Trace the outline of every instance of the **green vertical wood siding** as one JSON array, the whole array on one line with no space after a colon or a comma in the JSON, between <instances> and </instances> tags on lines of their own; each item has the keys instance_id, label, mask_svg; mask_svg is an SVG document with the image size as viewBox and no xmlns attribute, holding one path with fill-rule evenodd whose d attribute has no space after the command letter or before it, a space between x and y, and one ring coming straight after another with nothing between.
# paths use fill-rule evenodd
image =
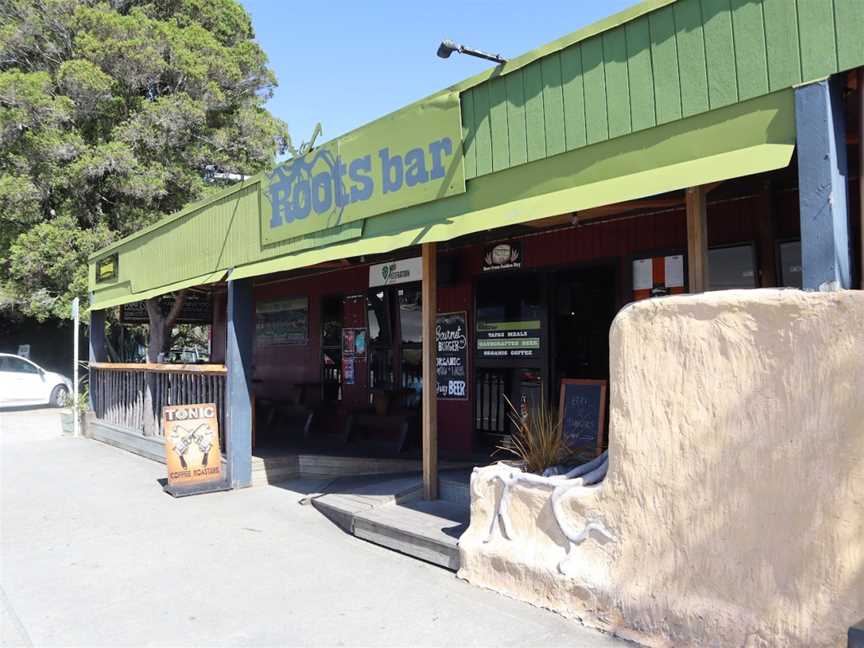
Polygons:
<instances>
[{"instance_id":1,"label":"green vertical wood siding","mask_svg":"<svg viewBox=\"0 0 864 648\"><path fill-rule=\"evenodd\" d=\"M512 72L462 91L467 179L522 164L749 99L864 64L864 0L680 0L539 58Z\"/></svg>"}]
</instances>

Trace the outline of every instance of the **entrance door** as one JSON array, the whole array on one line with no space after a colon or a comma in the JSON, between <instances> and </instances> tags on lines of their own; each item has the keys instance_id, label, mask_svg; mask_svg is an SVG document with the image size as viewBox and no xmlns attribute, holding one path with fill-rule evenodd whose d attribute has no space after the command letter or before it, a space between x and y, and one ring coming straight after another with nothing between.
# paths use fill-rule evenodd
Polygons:
<instances>
[{"instance_id":1,"label":"entrance door","mask_svg":"<svg viewBox=\"0 0 864 648\"><path fill-rule=\"evenodd\" d=\"M480 445L494 446L504 442L507 435L513 432L506 399L522 414L540 400L546 376L547 360L546 319L546 274L536 271L522 272L501 272L477 282L476 303L475 354L476 362L475 409L475 427Z\"/></svg>"},{"instance_id":2,"label":"entrance door","mask_svg":"<svg viewBox=\"0 0 864 648\"><path fill-rule=\"evenodd\" d=\"M398 407L416 408L420 405L422 386L422 308L420 283L397 285L371 289L368 294L369 362L369 389L391 392L397 395Z\"/></svg>"},{"instance_id":3,"label":"entrance door","mask_svg":"<svg viewBox=\"0 0 864 648\"><path fill-rule=\"evenodd\" d=\"M550 386L551 396L556 402L561 379L566 378L597 379L609 379L609 331L616 312L616 267L612 265L603 265L562 271L556 273L552 314L551 312L553 340L551 360L554 380Z\"/></svg>"}]
</instances>

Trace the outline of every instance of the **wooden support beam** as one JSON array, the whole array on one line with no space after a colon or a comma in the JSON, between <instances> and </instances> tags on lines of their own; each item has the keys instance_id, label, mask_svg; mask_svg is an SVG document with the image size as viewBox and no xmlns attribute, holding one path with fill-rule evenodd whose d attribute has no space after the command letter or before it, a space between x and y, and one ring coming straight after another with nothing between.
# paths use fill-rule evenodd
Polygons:
<instances>
[{"instance_id":1,"label":"wooden support beam","mask_svg":"<svg viewBox=\"0 0 864 648\"><path fill-rule=\"evenodd\" d=\"M686 208L688 259L688 280L690 293L701 293L708 290L709 284L708 253L707 242L708 238L707 223L707 201L705 187L691 187L686 190Z\"/></svg>"},{"instance_id":2,"label":"wooden support beam","mask_svg":"<svg viewBox=\"0 0 864 648\"><path fill-rule=\"evenodd\" d=\"M758 201L757 213L755 218L758 252L759 278L758 287L777 287L776 268L774 213L773 188L770 180L765 180Z\"/></svg>"},{"instance_id":3,"label":"wooden support beam","mask_svg":"<svg viewBox=\"0 0 864 648\"><path fill-rule=\"evenodd\" d=\"M422 414L422 452L424 497L428 500L438 499L437 444L437 363L436 359L437 279L437 247L435 243L423 243L422 248Z\"/></svg>"}]
</instances>

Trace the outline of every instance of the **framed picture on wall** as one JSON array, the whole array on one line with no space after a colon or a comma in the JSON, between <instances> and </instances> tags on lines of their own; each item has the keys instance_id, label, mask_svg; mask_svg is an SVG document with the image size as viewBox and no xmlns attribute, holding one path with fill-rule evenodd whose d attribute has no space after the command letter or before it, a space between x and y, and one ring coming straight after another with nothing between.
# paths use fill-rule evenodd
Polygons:
<instances>
[{"instance_id":1,"label":"framed picture on wall","mask_svg":"<svg viewBox=\"0 0 864 648\"><path fill-rule=\"evenodd\" d=\"M258 302L256 306L256 338L259 344L267 345L284 344L306 344L308 340L308 297L272 300Z\"/></svg>"}]
</instances>

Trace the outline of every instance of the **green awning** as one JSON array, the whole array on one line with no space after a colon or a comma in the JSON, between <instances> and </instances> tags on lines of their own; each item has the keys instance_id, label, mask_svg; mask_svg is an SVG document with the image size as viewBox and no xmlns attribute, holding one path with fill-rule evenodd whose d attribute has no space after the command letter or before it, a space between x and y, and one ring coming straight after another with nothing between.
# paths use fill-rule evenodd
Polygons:
<instances>
[{"instance_id":1,"label":"green awning","mask_svg":"<svg viewBox=\"0 0 864 648\"><path fill-rule=\"evenodd\" d=\"M138 293L128 293L120 296L108 297L91 304L88 310L101 310L129 303L140 301L200 285L205 285L221 281L228 274L224 269L215 272L188 279Z\"/></svg>"},{"instance_id":2,"label":"green awning","mask_svg":"<svg viewBox=\"0 0 864 648\"><path fill-rule=\"evenodd\" d=\"M344 258L383 253L425 242L442 242L473 233L612 204L787 167L794 151L795 133L793 92L784 91L542 160L471 180L465 194L365 220L363 238L236 267L231 276L232 280L295 269Z\"/></svg>"}]
</instances>

